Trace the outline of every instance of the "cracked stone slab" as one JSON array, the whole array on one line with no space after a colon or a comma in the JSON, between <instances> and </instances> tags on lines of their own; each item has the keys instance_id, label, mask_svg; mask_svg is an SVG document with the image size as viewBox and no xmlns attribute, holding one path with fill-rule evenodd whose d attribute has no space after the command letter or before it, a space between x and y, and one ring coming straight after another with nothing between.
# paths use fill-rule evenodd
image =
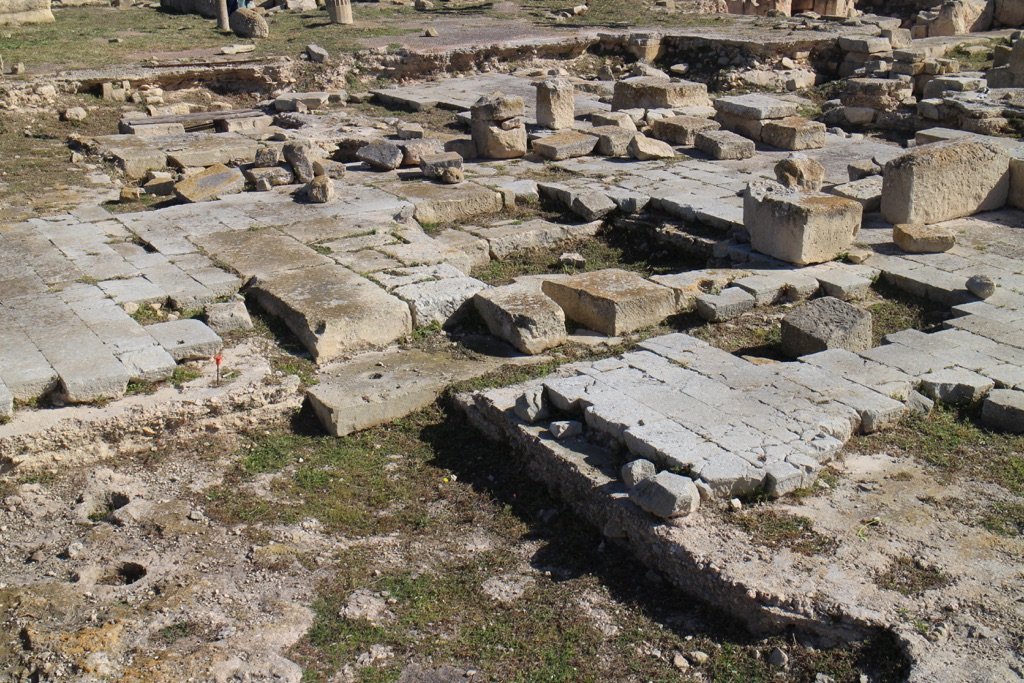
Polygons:
<instances>
[{"instance_id":1,"label":"cracked stone slab","mask_svg":"<svg viewBox=\"0 0 1024 683\"><path fill-rule=\"evenodd\" d=\"M147 331L176 362L207 359L217 354L223 346L223 340L205 324L198 319L185 319L154 324L147 327Z\"/></svg>"}]
</instances>

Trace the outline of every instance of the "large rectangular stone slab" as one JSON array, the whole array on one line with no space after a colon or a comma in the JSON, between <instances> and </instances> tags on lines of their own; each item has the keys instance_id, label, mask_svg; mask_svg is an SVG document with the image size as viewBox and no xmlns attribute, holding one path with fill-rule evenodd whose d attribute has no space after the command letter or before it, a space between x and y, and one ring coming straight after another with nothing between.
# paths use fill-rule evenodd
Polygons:
<instances>
[{"instance_id":1,"label":"large rectangular stone slab","mask_svg":"<svg viewBox=\"0 0 1024 683\"><path fill-rule=\"evenodd\" d=\"M148 142L134 135L111 135L92 138L88 144L91 150L102 156L113 160L118 167L130 178L143 178L149 170L158 170L167 166L167 157L165 153Z\"/></svg>"},{"instance_id":2,"label":"large rectangular stone slab","mask_svg":"<svg viewBox=\"0 0 1024 683\"><path fill-rule=\"evenodd\" d=\"M177 361L200 360L211 358L219 352L223 346L223 340L205 324L199 320L189 318L149 325L147 330L161 347Z\"/></svg>"},{"instance_id":3,"label":"large rectangular stone slab","mask_svg":"<svg viewBox=\"0 0 1024 683\"><path fill-rule=\"evenodd\" d=\"M387 345L411 332L413 319L408 305L368 280L341 266L331 264L259 278L253 288L259 304L269 312L280 317L299 338L318 362L325 362L351 351Z\"/></svg>"},{"instance_id":4,"label":"large rectangular stone slab","mask_svg":"<svg viewBox=\"0 0 1024 683\"><path fill-rule=\"evenodd\" d=\"M544 293L556 301L564 311L567 317L606 335L615 336L659 323L676 311L675 295L672 289L649 282L637 274L615 269L608 269L562 279L545 281L542 286Z\"/></svg>"},{"instance_id":5,"label":"large rectangular stone slab","mask_svg":"<svg viewBox=\"0 0 1024 683\"><path fill-rule=\"evenodd\" d=\"M752 93L741 95L720 97L714 100L713 105L716 111L749 120L781 119L798 115L798 108L796 104L767 95Z\"/></svg>"},{"instance_id":6,"label":"large rectangular stone slab","mask_svg":"<svg viewBox=\"0 0 1024 683\"><path fill-rule=\"evenodd\" d=\"M563 310L537 287L526 283L518 283L510 285L491 288L478 292L474 298L476 308L492 335L507 341L522 352L532 355L540 353L565 341L566 337L565 318Z\"/></svg>"},{"instance_id":7,"label":"large rectangular stone slab","mask_svg":"<svg viewBox=\"0 0 1024 683\"><path fill-rule=\"evenodd\" d=\"M1006 204L1010 185L1010 157L1000 147L973 139L957 139L949 141L930 144L914 149L888 162L885 166L881 205L882 216L891 224L932 224L1002 207Z\"/></svg>"},{"instance_id":8,"label":"large rectangular stone slab","mask_svg":"<svg viewBox=\"0 0 1024 683\"><path fill-rule=\"evenodd\" d=\"M195 242L213 258L227 265L245 281L253 277L266 278L283 272L333 264L331 260L292 238L272 229L263 230L222 232L195 238Z\"/></svg>"},{"instance_id":9,"label":"large rectangular stone slab","mask_svg":"<svg viewBox=\"0 0 1024 683\"><path fill-rule=\"evenodd\" d=\"M184 143L165 147L168 163L181 168L211 166L217 164L226 164L233 161L249 163L253 162L259 145L257 141L235 133L221 133L197 137Z\"/></svg>"},{"instance_id":10,"label":"large rectangular stone slab","mask_svg":"<svg viewBox=\"0 0 1024 683\"><path fill-rule=\"evenodd\" d=\"M471 182L465 182L457 185L445 185L429 183L396 183L382 188L396 196L411 202L415 207L413 217L421 223L432 224L463 220L477 215L496 213L504 206L501 193Z\"/></svg>"},{"instance_id":11,"label":"large rectangular stone slab","mask_svg":"<svg viewBox=\"0 0 1024 683\"><path fill-rule=\"evenodd\" d=\"M37 347L26 334L16 327L9 315L4 315L4 309L0 308L0 364L0 379L4 382L14 398L20 401L28 401L47 394L57 386L59 379L56 372Z\"/></svg>"},{"instance_id":12,"label":"large rectangular stone slab","mask_svg":"<svg viewBox=\"0 0 1024 683\"><path fill-rule=\"evenodd\" d=\"M635 108L658 109L668 109L691 106L706 106L708 102L707 87L701 83L686 81L672 82L656 77L635 77L615 82L612 107L615 111Z\"/></svg>"},{"instance_id":13,"label":"large rectangular stone slab","mask_svg":"<svg viewBox=\"0 0 1024 683\"><path fill-rule=\"evenodd\" d=\"M486 228L468 228L469 232L487 241L490 251L491 258L498 260L506 258L521 250L528 249L551 247L571 239L593 237L601 226L600 221L574 225L558 224L540 219L535 219L522 224L501 226Z\"/></svg>"}]
</instances>

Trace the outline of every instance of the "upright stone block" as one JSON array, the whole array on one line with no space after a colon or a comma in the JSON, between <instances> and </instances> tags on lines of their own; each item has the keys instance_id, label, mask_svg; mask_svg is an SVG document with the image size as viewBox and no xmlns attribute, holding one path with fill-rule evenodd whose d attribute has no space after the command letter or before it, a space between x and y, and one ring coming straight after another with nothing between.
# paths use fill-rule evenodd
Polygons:
<instances>
[{"instance_id":1,"label":"upright stone block","mask_svg":"<svg viewBox=\"0 0 1024 683\"><path fill-rule=\"evenodd\" d=\"M824 124L815 121L811 121L798 117L790 117L783 119L766 123L762 126L761 136L762 141L769 145L782 149L797 151L808 149L816 149L824 147L826 128Z\"/></svg>"},{"instance_id":2,"label":"upright stone block","mask_svg":"<svg viewBox=\"0 0 1024 683\"><path fill-rule=\"evenodd\" d=\"M854 352L866 350L872 346L872 315L834 297L823 297L805 303L784 317L781 325L782 349L787 356L795 358L832 349L842 349Z\"/></svg>"},{"instance_id":3,"label":"upright stone block","mask_svg":"<svg viewBox=\"0 0 1024 683\"><path fill-rule=\"evenodd\" d=\"M553 299L565 312L566 316L594 330L610 336L615 336L658 323L675 312L675 296L673 290L650 282L636 274L617 269L608 269L574 276L556 281L545 281L542 286L544 293Z\"/></svg>"},{"instance_id":4,"label":"upright stone block","mask_svg":"<svg viewBox=\"0 0 1024 683\"><path fill-rule=\"evenodd\" d=\"M717 130L721 127L718 122L708 119L685 116L674 116L655 121L652 127L652 135L656 138L672 144L686 146L693 146L696 141L697 134L706 131Z\"/></svg>"},{"instance_id":5,"label":"upright stone block","mask_svg":"<svg viewBox=\"0 0 1024 683\"><path fill-rule=\"evenodd\" d=\"M538 125L554 130L569 129L573 127L575 116L575 89L571 82L564 78L546 79L537 84L536 114Z\"/></svg>"},{"instance_id":6,"label":"upright stone block","mask_svg":"<svg viewBox=\"0 0 1024 683\"><path fill-rule=\"evenodd\" d=\"M486 323L491 334L508 342L523 353L535 355L564 342L566 338L565 315L561 308L549 297L542 293L537 287L517 283L510 285L482 290L475 295L474 302L477 310Z\"/></svg>"},{"instance_id":7,"label":"upright stone block","mask_svg":"<svg viewBox=\"0 0 1024 683\"><path fill-rule=\"evenodd\" d=\"M657 109L667 109L691 106L706 106L708 102L707 88L705 84L687 81L671 82L662 78L642 76L615 82L612 106L613 111L636 108Z\"/></svg>"},{"instance_id":8,"label":"upright stone block","mask_svg":"<svg viewBox=\"0 0 1024 683\"><path fill-rule=\"evenodd\" d=\"M974 139L962 138L918 147L888 162L885 167L881 206L883 218L893 224L925 224L936 223L999 208L1006 204L1010 186L1010 159L1006 152L992 144Z\"/></svg>"},{"instance_id":9,"label":"upright stone block","mask_svg":"<svg viewBox=\"0 0 1024 683\"><path fill-rule=\"evenodd\" d=\"M744 224L751 236L751 246L757 251L797 265L805 265L830 261L847 249L860 229L863 207L856 201L818 193L804 193L787 189L772 181L757 181L749 186L744 201Z\"/></svg>"}]
</instances>

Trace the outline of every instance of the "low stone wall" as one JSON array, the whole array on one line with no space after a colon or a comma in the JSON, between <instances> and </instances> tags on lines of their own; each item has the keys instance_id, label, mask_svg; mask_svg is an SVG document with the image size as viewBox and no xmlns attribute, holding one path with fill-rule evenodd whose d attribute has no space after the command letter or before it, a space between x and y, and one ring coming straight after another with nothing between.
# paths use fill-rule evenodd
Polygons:
<instances>
[{"instance_id":1,"label":"low stone wall","mask_svg":"<svg viewBox=\"0 0 1024 683\"><path fill-rule=\"evenodd\" d=\"M51 22L55 20L50 7L50 0L0 0L0 24L11 24L40 23Z\"/></svg>"}]
</instances>

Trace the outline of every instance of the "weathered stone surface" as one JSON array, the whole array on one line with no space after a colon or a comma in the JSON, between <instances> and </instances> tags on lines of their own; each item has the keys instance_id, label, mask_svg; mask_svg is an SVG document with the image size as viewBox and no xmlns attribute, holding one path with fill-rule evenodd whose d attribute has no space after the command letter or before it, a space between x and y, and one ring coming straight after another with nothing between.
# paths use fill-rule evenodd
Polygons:
<instances>
[{"instance_id":1,"label":"weathered stone surface","mask_svg":"<svg viewBox=\"0 0 1024 683\"><path fill-rule=\"evenodd\" d=\"M551 422L549 426L549 430L554 437L559 440L568 439L582 434L583 430L583 426L581 422L574 420L560 420Z\"/></svg>"},{"instance_id":2,"label":"weathered stone surface","mask_svg":"<svg viewBox=\"0 0 1024 683\"><path fill-rule=\"evenodd\" d=\"M872 346L872 317L870 313L859 309L848 303L832 297L824 297L807 302L783 317L781 329L783 351L787 356L795 358L831 349L843 349L854 352L866 350Z\"/></svg>"},{"instance_id":3,"label":"weathered stone surface","mask_svg":"<svg viewBox=\"0 0 1024 683\"><path fill-rule=\"evenodd\" d=\"M265 38L269 37L269 27L262 14L252 9L246 8L240 8L231 13L229 20L229 25L232 31L240 37L247 38Z\"/></svg>"},{"instance_id":4,"label":"weathered stone surface","mask_svg":"<svg viewBox=\"0 0 1024 683\"><path fill-rule=\"evenodd\" d=\"M717 130L721 127L718 122L709 119L684 116L675 116L656 120L652 127L652 136L663 141L673 144L685 146L694 146L697 134L704 131Z\"/></svg>"},{"instance_id":5,"label":"weathered stone surface","mask_svg":"<svg viewBox=\"0 0 1024 683\"><path fill-rule=\"evenodd\" d=\"M650 461L643 459L639 459L626 463L620 470L621 478L627 489L631 489L644 480L656 475L657 471L655 465Z\"/></svg>"},{"instance_id":6,"label":"weathered stone surface","mask_svg":"<svg viewBox=\"0 0 1024 683\"><path fill-rule=\"evenodd\" d=\"M677 155L670 145L664 142L646 137L645 135L637 133L627 146L627 150L632 157L642 161L648 160L667 159L673 158Z\"/></svg>"},{"instance_id":7,"label":"weathered stone surface","mask_svg":"<svg viewBox=\"0 0 1024 683\"><path fill-rule=\"evenodd\" d=\"M609 214L617 208L617 204L604 193L599 192L592 192L582 193L575 196L570 207L575 214L587 221L595 221Z\"/></svg>"},{"instance_id":8,"label":"weathered stone surface","mask_svg":"<svg viewBox=\"0 0 1024 683\"><path fill-rule=\"evenodd\" d=\"M616 336L658 323L675 312L675 296L671 289L652 283L633 273L616 269L608 269L569 277L558 281L545 281L542 286L544 293L553 299L565 312L566 316L594 330L610 336Z\"/></svg>"},{"instance_id":9,"label":"weathered stone surface","mask_svg":"<svg viewBox=\"0 0 1024 683\"><path fill-rule=\"evenodd\" d=\"M458 154L454 152L444 152L440 153L432 154L422 156L420 160L420 166L421 170L426 177L433 179L440 179L444 174L445 169L462 169L463 165L463 158Z\"/></svg>"},{"instance_id":10,"label":"weathered stone surface","mask_svg":"<svg viewBox=\"0 0 1024 683\"><path fill-rule=\"evenodd\" d=\"M676 295L677 311L683 311L688 310L694 305L695 299L698 295L716 292L723 290L734 280L751 275L750 271L735 269L707 269L703 270L689 271L668 275L656 275L651 277L652 281L672 289Z\"/></svg>"},{"instance_id":11,"label":"weathered stone surface","mask_svg":"<svg viewBox=\"0 0 1024 683\"><path fill-rule=\"evenodd\" d=\"M535 355L564 342L566 338L565 315L561 307L536 287L523 282L479 291L474 298L476 309L485 322L491 334L508 342L523 353Z\"/></svg>"},{"instance_id":12,"label":"weathered stone surface","mask_svg":"<svg viewBox=\"0 0 1024 683\"><path fill-rule=\"evenodd\" d=\"M571 239L584 239L595 236L602 223L597 222L580 225L570 225L550 222L540 219L535 219L522 224L470 229L471 233L486 240L489 246L491 258L498 260L504 259L524 249L544 248L554 246Z\"/></svg>"},{"instance_id":13,"label":"weathered stone surface","mask_svg":"<svg viewBox=\"0 0 1024 683\"><path fill-rule=\"evenodd\" d=\"M517 397L514 407L514 412L520 419L529 424L546 419L550 414L550 410L545 395L543 386L534 386L527 389Z\"/></svg>"},{"instance_id":14,"label":"weathered stone surface","mask_svg":"<svg viewBox=\"0 0 1024 683\"><path fill-rule=\"evenodd\" d=\"M588 155L593 151L598 141L597 137L586 133L567 131L538 139L533 141L533 150L542 158L552 160L561 160Z\"/></svg>"},{"instance_id":15,"label":"weathered stone surface","mask_svg":"<svg viewBox=\"0 0 1024 683\"><path fill-rule=\"evenodd\" d=\"M187 202L199 202L215 200L227 195L239 193L244 190L245 179L240 169L228 167L222 164L217 164L184 179L174 185L174 193L180 199Z\"/></svg>"},{"instance_id":16,"label":"weathered stone surface","mask_svg":"<svg viewBox=\"0 0 1024 683\"><path fill-rule=\"evenodd\" d=\"M183 319L174 321L154 324L147 327L147 332L178 362L207 359L217 354L223 346L223 341L214 331L201 321L193 319Z\"/></svg>"},{"instance_id":17,"label":"weathered stone surface","mask_svg":"<svg viewBox=\"0 0 1024 683\"><path fill-rule=\"evenodd\" d=\"M982 421L988 428L1011 433L1024 433L1024 391L1018 391L1007 389L995 389L986 397L982 406Z\"/></svg>"},{"instance_id":18,"label":"weathered stone surface","mask_svg":"<svg viewBox=\"0 0 1024 683\"><path fill-rule=\"evenodd\" d=\"M347 98L347 93L343 91L331 92L317 91L317 92L283 93L274 100L274 108L279 112L291 112L303 109L311 112L323 108L328 102L344 102Z\"/></svg>"},{"instance_id":19,"label":"weathered stone surface","mask_svg":"<svg viewBox=\"0 0 1024 683\"><path fill-rule=\"evenodd\" d=\"M575 88L569 80L563 78L545 79L537 84L536 116L538 125L554 130L568 129L573 127L575 116Z\"/></svg>"},{"instance_id":20,"label":"weathered stone surface","mask_svg":"<svg viewBox=\"0 0 1024 683\"><path fill-rule=\"evenodd\" d=\"M501 210L503 203L501 194L483 186L470 182L454 185L443 185L427 183L400 183L387 186L388 191L406 199L415 206L414 218L421 223L437 223L462 220L476 215L492 213Z\"/></svg>"},{"instance_id":21,"label":"weathered stone surface","mask_svg":"<svg viewBox=\"0 0 1024 683\"><path fill-rule=\"evenodd\" d=\"M1008 154L997 146L972 139L958 139L918 147L888 162L885 167L881 208L884 219L893 224L927 224L940 222L1002 207L1007 201L1010 179Z\"/></svg>"},{"instance_id":22,"label":"weathered stone surface","mask_svg":"<svg viewBox=\"0 0 1024 683\"><path fill-rule=\"evenodd\" d=\"M321 363L352 351L370 347L387 345L411 332L412 316L408 305L368 280L341 266L323 265L258 279L252 290L261 306L269 312L282 318L308 349L316 361Z\"/></svg>"},{"instance_id":23,"label":"weathered stone surface","mask_svg":"<svg viewBox=\"0 0 1024 683\"><path fill-rule=\"evenodd\" d=\"M594 128L607 127L612 126L622 128L631 132L637 132L637 127L632 117L626 112L614 112L593 112L591 119Z\"/></svg>"},{"instance_id":24,"label":"weathered stone surface","mask_svg":"<svg viewBox=\"0 0 1024 683\"><path fill-rule=\"evenodd\" d=\"M729 287L716 294L698 294L695 300L696 308L699 315L706 320L713 322L720 322L732 319L754 308L756 301L754 296L745 289L738 287Z\"/></svg>"},{"instance_id":25,"label":"weathered stone surface","mask_svg":"<svg viewBox=\"0 0 1024 683\"><path fill-rule=\"evenodd\" d=\"M665 471L639 482L629 493L630 499L647 512L663 518L671 518L689 515L697 510L700 504L699 493L692 479Z\"/></svg>"},{"instance_id":26,"label":"weathered stone surface","mask_svg":"<svg viewBox=\"0 0 1024 683\"><path fill-rule=\"evenodd\" d=\"M848 199L815 193L801 193L786 189L775 182L751 182L744 200L744 225L751 234L751 245L755 250L782 260L801 265L830 261L849 247L860 228L863 208L859 203Z\"/></svg>"},{"instance_id":27,"label":"weathered stone surface","mask_svg":"<svg viewBox=\"0 0 1024 683\"><path fill-rule=\"evenodd\" d=\"M994 388L995 384L992 380L977 373L962 368L954 367L925 374L920 377L921 384L920 388L921 392L933 400L955 405L968 405L979 401Z\"/></svg>"},{"instance_id":28,"label":"weathered stone surface","mask_svg":"<svg viewBox=\"0 0 1024 683\"><path fill-rule=\"evenodd\" d=\"M754 120L779 119L796 116L798 112L797 104L766 95L754 93L742 95L719 97L712 103L717 112L729 114L745 119Z\"/></svg>"},{"instance_id":29,"label":"weathered stone surface","mask_svg":"<svg viewBox=\"0 0 1024 683\"><path fill-rule=\"evenodd\" d=\"M985 275L973 275L967 279L965 285L967 290L976 296L982 299L986 299L992 296L996 290L996 284L992 277Z\"/></svg>"},{"instance_id":30,"label":"weathered stone surface","mask_svg":"<svg viewBox=\"0 0 1024 683\"><path fill-rule=\"evenodd\" d=\"M315 176L314 163L318 160L319 155L308 141L290 141L283 146L282 152L285 160L292 168L295 175L299 182L309 183Z\"/></svg>"},{"instance_id":31,"label":"weathered stone surface","mask_svg":"<svg viewBox=\"0 0 1024 683\"><path fill-rule=\"evenodd\" d=\"M421 161L424 156L433 155L444 152L444 145L438 138L418 138L402 141L396 144L403 151L403 157L401 165L404 167L418 167Z\"/></svg>"},{"instance_id":32,"label":"weathered stone surface","mask_svg":"<svg viewBox=\"0 0 1024 683\"><path fill-rule=\"evenodd\" d=\"M219 336L229 332L253 329L253 322L243 300L239 298L222 303L212 303L206 305L204 315L207 326Z\"/></svg>"},{"instance_id":33,"label":"weathered stone surface","mask_svg":"<svg viewBox=\"0 0 1024 683\"><path fill-rule=\"evenodd\" d=\"M908 253L938 253L947 251L955 245L956 241L955 233L946 228L937 226L906 224L896 224L893 229L893 240L900 249Z\"/></svg>"},{"instance_id":34,"label":"weathered stone surface","mask_svg":"<svg viewBox=\"0 0 1024 683\"><path fill-rule=\"evenodd\" d=\"M181 144L166 148L167 158L170 165L183 169L197 167L206 167L218 164L227 164L250 163L254 161L258 145L256 141L235 133L220 133L190 139Z\"/></svg>"},{"instance_id":35,"label":"weathered stone surface","mask_svg":"<svg viewBox=\"0 0 1024 683\"><path fill-rule=\"evenodd\" d=\"M785 187L815 192L820 190L824 180L825 170L821 163L802 154L797 153L779 161L774 168L777 181Z\"/></svg>"},{"instance_id":36,"label":"weathered stone surface","mask_svg":"<svg viewBox=\"0 0 1024 683\"><path fill-rule=\"evenodd\" d=\"M357 153L358 159L366 163L375 170L392 170L398 168L402 163L404 156L402 149L387 140L377 140L359 149Z\"/></svg>"},{"instance_id":37,"label":"weathered stone surface","mask_svg":"<svg viewBox=\"0 0 1024 683\"><path fill-rule=\"evenodd\" d=\"M792 150L818 149L824 147L825 141L826 126L822 123L808 120L798 117L790 117L780 120L767 122L763 126L761 132L761 140L769 145L783 149Z\"/></svg>"},{"instance_id":38,"label":"weathered stone surface","mask_svg":"<svg viewBox=\"0 0 1024 683\"><path fill-rule=\"evenodd\" d=\"M591 135L598 137L595 150L597 154L613 157L624 157L629 155L629 145L637 133L633 130L617 126L602 126L593 128L588 131Z\"/></svg>"},{"instance_id":39,"label":"weathered stone surface","mask_svg":"<svg viewBox=\"0 0 1024 683\"><path fill-rule=\"evenodd\" d=\"M524 156L527 150L527 138L525 124L522 118L526 113L522 98L517 96L506 96L500 93L495 93L490 96L481 97L471 108L471 134L478 155L485 158L496 159L518 158Z\"/></svg>"},{"instance_id":40,"label":"weathered stone surface","mask_svg":"<svg viewBox=\"0 0 1024 683\"><path fill-rule=\"evenodd\" d=\"M148 171L161 169L168 165L167 155L162 151L136 136L122 134L96 137L92 139L90 146L96 153L113 160L118 167L130 178L140 178L145 177Z\"/></svg>"},{"instance_id":41,"label":"weathered stone surface","mask_svg":"<svg viewBox=\"0 0 1024 683\"><path fill-rule=\"evenodd\" d=\"M880 211L883 186L882 176L870 176L853 182L833 186L830 191L831 194L859 202L862 206L865 213Z\"/></svg>"},{"instance_id":42,"label":"weathered stone surface","mask_svg":"<svg viewBox=\"0 0 1024 683\"><path fill-rule=\"evenodd\" d=\"M295 181L295 177L290 166L284 165L277 165L269 167L255 167L244 170L243 174L246 180L254 185L258 184L261 180L266 182L271 187L291 184Z\"/></svg>"},{"instance_id":43,"label":"weathered stone surface","mask_svg":"<svg viewBox=\"0 0 1024 683\"><path fill-rule=\"evenodd\" d=\"M457 323L472 307L472 300L477 293L487 287L483 282L469 277L448 277L411 284L395 288L392 293L409 304L412 314L414 327L425 327L436 323L446 327Z\"/></svg>"},{"instance_id":44,"label":"weathered stone surface","mask_svg":"<svg viewBox=\"0 0 1024 683\"><path fill-rule=\"evenodd\" d=\"M766 306L774 304L782 298L787 288L787 282L783 279L766 275L752 275L734 280L732 284L748 292L754 297L756 306Z\"/></svg>"},{"instance_id":45,"label":"weathered stone surface","mask_svg":"<svg viewBox=\"0 0 1024 683\"><path fill-rule=\"evenodd\" d=\"M49 23L55 21L51 8L51 0L8 0L0 13L0 25L10 24L15 25L38 23Z\"/></svg>"},{"instance_id":46,"label":"weathered stone surface","mask_svg":"<svg viewBox=\"0 0 1024 683\"><path fill-rule=\"evenodd\" d=\"M612 107L614 111L633 108L662 109L691 106L706 106L708 102L707 87L702 83L684 81L672 82L656 77L635 77L616 82L614 88Z\"/></svg>"},{"instance_id":47,"label":"weathered stone surface","mask_svg":"<svg viewBox=\"0 0 1024 683\"><path fill-rule=\"evenodd\" d=\"M0 420L10 418L14 412L14 396L4 383L1 377L0 380Z\"/></svg>"},{"instance_id":48,"label":"weathered stone surface","mask_svg":"<svg viewBox=\"0 0 1024 683\"><path fill-rule=\"evenodd\" d=\"M756 151L754 142L738 134L725 130L709 130L697 133L695 143L696 148L708 154L715 159L744 159L753 157Z\"/></svg>"},{"instance_id":49,"label":"weathered stone surface","mask_svg":"<svg viewBox=\"0 0 1024 683\"><path fill-rule=\"evenodd\" d=\"M333 200L335 195L334 180L326 175L320 175L314 177L305 188L305 194L308 201L312 203L327 203Z\"/></svg>"}]
</instances>

